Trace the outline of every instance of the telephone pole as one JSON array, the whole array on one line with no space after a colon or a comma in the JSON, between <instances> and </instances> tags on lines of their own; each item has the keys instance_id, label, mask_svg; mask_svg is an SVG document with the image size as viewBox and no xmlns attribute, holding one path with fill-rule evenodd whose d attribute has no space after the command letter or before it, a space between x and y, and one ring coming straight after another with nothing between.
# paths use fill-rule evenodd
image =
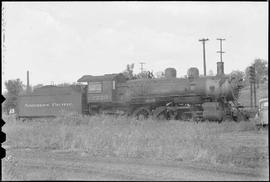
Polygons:
<instances>
[{"instance_id":1,"label":"telephone pole","mask_svg":"<svg viewBox=\"0 0 270 182\"><path fill-rule=\"evenodd\" d=\"M248 74L250 86L250 105L251 107L255 106L256 108L256 91L255 80L256 76L255 69L255 64L253 65L248 67ZM254 98L254 103L253 104L253 100ZM254 97L253 96L254 94Z\"/></svg>"},{"instance_id":2,"label":"telephone pole","mask_svg":"<svg viewBox=\"0 0 270 182\"><path fill-rule=\"evenodd\" d=\"M220 51L217 51L217 53L220 53L220 60L222 63L222 54L226 52L223 52L222 49L222 41L226 40L225 39L219 38L216 39L220 41Z\"/></svg>"},{"instance_id":3,"label":"telephone pole","mask_svg":"<svg viewBox=\"0 0 270 182\"><path fill-rule=\"evenodd\" d=\"M199 39L199 41L202 41L203 45L203 56L204 70L204 76L206 76L206 65L205 52L205 41L206 41L210 40L207 38L205 39L204 37L203 39Z\"/></svg>"},{"instance_id":4,"label":"telephone pole","mask_svg":"<svg viewBox=\"0 0 270 182\"><path fill-rule=\"evenodd\" d=\"M257 107L256 100L257 102L256 95L256 70L255 63L253 64L254 70L254 81L253 85L254 97L254 107L256 108Z\"/></svg>"},{"instance_id":5,"label":"telephone pole","mask_svg":"<svg viewBox=\"0 0 270 182\"><path fill-rule=\"evenodd\" d=\"M146 64L144 62L140 62L141 66L141 72L143 72L143 64Z\"/></svg>"}]
</instances>

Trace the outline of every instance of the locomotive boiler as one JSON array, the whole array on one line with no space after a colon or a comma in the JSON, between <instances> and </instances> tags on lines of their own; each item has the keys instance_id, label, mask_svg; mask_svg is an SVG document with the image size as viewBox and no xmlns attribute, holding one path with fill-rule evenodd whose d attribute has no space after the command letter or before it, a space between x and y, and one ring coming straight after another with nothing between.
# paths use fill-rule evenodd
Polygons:
<instances>
[{"instance_id":1,"label":"locomotive boiler","mask_svg":"<svg viewBox=\"0 0 270 182\"><path fill-rule=\"evenodd\" d=\"M186 78L176 78L176 69L172 68L165 69L165 78L143 79L127 80L123 74L109 74L101 76L96 76L86 75L77 80L80 82L87 82L87 87L85 88L86 96L87 110L84 110L85 113L90 114L104 113L109 114L125 114L135 116L139 118L155 117L161 119L176 119L187 120L191 119L200 120L216 120L221 121L228 118L231 119L238 119L233 108L233 104L237 96L237 88L229 77L220 72L215 76L200 77L198 69L193 67L189 69Z\"/></svg>"}]
</instances>

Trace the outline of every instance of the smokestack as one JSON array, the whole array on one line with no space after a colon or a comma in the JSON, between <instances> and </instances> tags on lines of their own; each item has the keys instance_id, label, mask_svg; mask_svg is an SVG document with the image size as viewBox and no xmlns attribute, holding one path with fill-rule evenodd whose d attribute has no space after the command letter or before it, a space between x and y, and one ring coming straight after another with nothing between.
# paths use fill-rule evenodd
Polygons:
<instances>
[{"instance_id":1,"label":"smokestack","mask_svg":"<svg viewBox=\"0 0 270 182\"><path fill-rule=\"evenodd\" d=\"M224 74L224 62L217 62L217 76L225 75Z\"/></svg>"},{"instance_id":2,"label":"smokestack","mask_svg":"<svg viewBox=\"0 0 270 182\"><path fill-rule=\"evenodd\" d=\"M27 71L27 94L30 94L30 90L29 79L29 71Z\"/></svg>"}]
</instances>

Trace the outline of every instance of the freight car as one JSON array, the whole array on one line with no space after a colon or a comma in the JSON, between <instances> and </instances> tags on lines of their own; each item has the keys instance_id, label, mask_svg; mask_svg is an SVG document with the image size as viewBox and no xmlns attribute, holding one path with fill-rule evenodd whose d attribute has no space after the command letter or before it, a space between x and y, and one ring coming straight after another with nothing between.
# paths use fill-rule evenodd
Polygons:
<instances>
[{"instance_id":1,"label":"freight car","mask_svg":"<svg viewBox=\"0 0 270 182\"><path fill-rule=\"evenodd\" d=\"M111 114L125 114L141 118L154 117L160 119L176 119L187 120L191 119L196 120L214 120L221 121L225 119L232 119L236 120L243 116L237 106L236 99L239 92L239 88L237 84L234 84L233 79L220 73L215 76L199 77L199 72L197 68L190 68L188 71L188 78L176 78L176 70L173 68L167 68L165 71L165 78L127 80L123 74L108 74L101 76L96 76L86 75L77 80L80 82L87 82L86 93L86 106L83 108L88 108L84 112L91 115L100 113Z\"/></svg>"}]
</instances>

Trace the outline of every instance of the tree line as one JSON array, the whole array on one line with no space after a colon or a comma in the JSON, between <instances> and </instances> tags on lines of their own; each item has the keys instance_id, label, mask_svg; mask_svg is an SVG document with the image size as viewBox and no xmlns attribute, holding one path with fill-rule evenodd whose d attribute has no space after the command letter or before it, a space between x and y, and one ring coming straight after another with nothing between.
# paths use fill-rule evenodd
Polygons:
<instances>
[{"instance_id":1,"label":"tree line","mask_svg":"<svg viewBox=\"0 0 270 182\"><path fill-rule=\"evenodd\" d=\"M249 66L254 66L255 68L255 82L257 86L258 89L262 83L268 82L268 62L265 60L261 59L257 58L259 59L255 59L250 65L245 68L246 69L242 71L238 70L235 70L230 73L231 76L236 78L237 80L241 81L244 85L245 86L249 85L249 75L248 70L249 72Z\"/></svg>"}]
</instances>

